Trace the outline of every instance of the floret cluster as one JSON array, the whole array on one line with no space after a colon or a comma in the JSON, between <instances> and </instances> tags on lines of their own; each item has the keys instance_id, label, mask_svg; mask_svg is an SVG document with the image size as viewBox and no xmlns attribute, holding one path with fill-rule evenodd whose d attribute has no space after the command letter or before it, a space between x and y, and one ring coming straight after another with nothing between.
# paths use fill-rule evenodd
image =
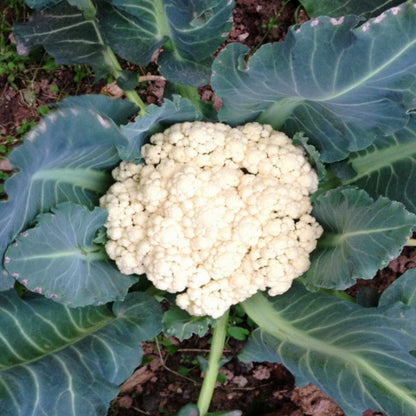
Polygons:
<instances>
[{"instance_id":1,"label":"floret cluster","mask_svg":"<svg viewBox=\"0 0 416 416\"><path fill-rule=\"evenodd\" d=\"M309 256L323 230L310 214L312 209L309 195L317 189L318 182L317 175L308 162L302 148L295 146L285 134L273 130L271 126L252 123L233 128L222 123L186 122L174 125L161 133L155 134L141 150L145 164L123 162L112 172L116 182L101 200L101 206L108 211L107 229L108 241L105 249L123 274L146 274L157 288L178 294L176 300L178 305L193 315L221 316L231 305L241 302L260 290L268 289L270 295L278 295L288 290L295 278L303 274L310 266Z\"/></svg>"}]
</instances>

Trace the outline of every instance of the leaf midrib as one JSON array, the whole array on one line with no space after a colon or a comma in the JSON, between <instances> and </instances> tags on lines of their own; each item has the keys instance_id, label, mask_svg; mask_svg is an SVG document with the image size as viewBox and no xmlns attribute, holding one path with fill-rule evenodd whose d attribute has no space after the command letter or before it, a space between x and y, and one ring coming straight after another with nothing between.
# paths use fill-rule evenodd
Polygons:
<instances>
[{"instance_id":1,"label":"leaf midrib","mask_svg":"<svg viewBox=\"0 0 416 416\"><path fill-rule=\"evenodd\" d=\"M258 293L241 304L251 319L264 331L278 339L292 344L307 350L312 350L329 355L336 359L350 364L359 369L358 374L367 374L377 383L381 385L388 391L410 404L416 410L416 399L392 382L390 381L389 377L371 366L368 361L353 354L348 350L340 347L336 347L312 337L304 331L300 330L287 321L279 312L274 309L272 305L262 293Z\"/></svg>"},{"instance_id":2,"label":"leaf midrib","mask_svg":"<svg viewBox=\"0 0 416 416\"><path fill-rule=\"evenodd\" d=\"M336 247L346 243L345 241L355 237L359 237L362 236L367 237L372 234L382 234L396 230L402 229L404 225L400 224L394 227L377 228L371 229L365 229L353 231L345 232L341 230L341 233L336 233L326 232L319 241L318 244L319 247Z\"/></svg>"},{"instance_id":3,"label":"leaf midrib","mask_svg":"<svg viewBox=\"0 0 416 416\"><path fill-rule=\"evenodd\" d=\"M56 168L39 170L33 174L32 179L34 181L52 180L60 184L60 182L77 186L83 189L87 189L96 192L104 192L107 190L109 175L107 172L90 168L79 168L81 167L70 168L64 167L66 168Z\"/></svg>"},{"instance_id":4,"label":"leaf midrib","mask_svg":"<svg viewBox=\"0 0 416 416\"><path fill-rule=\"evenodd\" d=\"M0 367L0 371L8 371L14 368L22 366L26 366L31 364L51 355L54 355L76 344L85 338L96 332L100 330L109 324L115 321L118 317L114 316L109 316L104 319L99 321L99 323L87 328L84 332L80 333L79 336L75 337L68 342L58 347L51 349L47 349L44 353L37 356L31 359L18 363L8 366Z\"/></svg>"},{"instance_id":5,"label":"leaf midrib","mask_svg":"<svg viewBox=\"0 0 416 416\"><path fill-rule=\"evenodd\" d=\"M313 101L318 102L325 102L334 100L347 94L354 90L363 85L368 81L372 79L377 75L381 73L398 59L405 53L412 47L416 44L416 38L414 40L406 44L406 46L399 50L393 57L386 61L381 65L377 66L377 68L361 78L356 82L348 86L342 90L332 95L320 98L313 98ZM362 26L361 26L357 28L356 27L355 31L362 30Z\"/></svg>"},{"instance_id":6,"label":"leaf midrib","mask_svg":"<svg viewBox=\"0 0 416 416\"><path fill-rule=\"evenodd\" d=\"M396 163L406 158L412 158L416 153L416 141L403 144L398 143L398 144L369 152L365 154L360 154L351 158L349 163L356 173L354 177L348 180L341 181L346 184L352 183L364 177L370 176L371 174Z\"/></svg>"}]
</instances>

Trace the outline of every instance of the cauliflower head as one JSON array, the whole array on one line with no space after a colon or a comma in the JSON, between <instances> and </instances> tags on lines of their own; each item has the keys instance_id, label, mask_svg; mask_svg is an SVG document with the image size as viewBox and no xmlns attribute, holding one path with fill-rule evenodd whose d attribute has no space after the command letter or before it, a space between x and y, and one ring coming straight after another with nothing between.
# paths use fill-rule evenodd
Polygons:
<instances>
[{"instance_id":1,"label":"cauliflower head","mask_svg":"<svg viewBox=\"0 0 416 416\"><path fill-rule=\"evenodd\" d=\"M295 278L303 274L310 266L309 256L322 232L322 228L310 214L312 209L309 195L317 189L318 183L317 175L308 162L302 148L295 146L285 134L273 130L271 126L252 123L233 128L223 123L197 122L177 123L163 132L152 136L149 144L142 146L143 165L123 161L113 172L115 182L99 202L108 211L106 251L123 274L146 274L157 288L177 294L176 304L193 315L207 315L218 318L232 305L245 300L260 290L267 290L273 296L287 292Z\"/></svg>"}]
</instances>

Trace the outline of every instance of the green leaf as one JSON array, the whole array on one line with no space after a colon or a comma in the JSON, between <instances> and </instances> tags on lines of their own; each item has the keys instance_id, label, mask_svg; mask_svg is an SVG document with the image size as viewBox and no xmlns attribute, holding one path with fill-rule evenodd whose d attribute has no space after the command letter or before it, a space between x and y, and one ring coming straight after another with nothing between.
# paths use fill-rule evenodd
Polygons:
<instances>
[{"instance_id":1,"label":"green leaf","mask_svg":"<svg viewBox=\"0 0 416 416\"><path fill-rule=\"evenodd\" d=\"M64 0L25 0L25 3L30 7L38 10L43 9L54 6L55 5L63 1ZM75 6L79 9L82 10L90 10L92 7L92 0L66 0L70 5Z\"/></svg>"},{"instance_id":2,"label":"green leaf","mask_svg":"<svg viewBox=\"0 0 416 416\"><path fill-rule=\"evenodd\" d=\"M69 308L42 297L37 297L25 300L18 297L13 291L0 293L0 320L2 324L0 367L0 414L7 416L33 415L38 416L77 416L81 415L96 416L105 415L110 402L118 393L120 384L128 377L141 362L142 354L140 342L152 338L160 332L161 311L158 303L152 298L144 293L134 292L128 295L125 302L116 302L113 306L113 314L107 306L95 307Z\"/></svg>"},{"instance_id":3,"label":"green leaf","mask_svg":"<svg viewBox=\"0 0 416 416\"><path fill-rule=\"evenodd\" d=\"M105 35L110 47L121 57L133 63L140 65L147 65L150 61L154 53L167 42L168 38L160 25L160 18L164 16L163 12L163 1L159 0L155 1L143 0L132 2L124 0L110 0L108 1L101 1L97 6L97 16L101 29ZM158 12L160 6L162 9Z\"/></svg>"},{"instance_id":4,"label":"green leaf","mask_svg":"<svg viewBox=\"0 0 416 416\"><path fill-rule=\"evenodd\" d=\"M385 196L393 200L400 201L411 211L416 213L416 193L413 188L416 181L416 117L412 116L408 125L391 136L377 138L371 146L364 150L356 153L352 153L346 161L340 162L330 167L341 179L341 184L357 186L367 191L372 197Z\"/></svg>"},{"instance_id":5,"label":"green leaf","mask_svg":"<svg viewBox=\"0 0 416 416\"><path fill-rule=\"evenodd\" d=\"M91 109L96 112L111 118L117 125L126 124L131 116L138 113L138 107L133 103L127 100L117 99L111 98L101 94L87 94L89 95L75 96L70 96L60 101L55 105L59 108L81 107L87 109Z\"/></svg>"},{"instance_id":6,"label":"green leaf","mask_svg":"<svg viewBox=\"0 0 416 416\"><path fill-rule=\"evenodd\" d=\"M164 51L158 56L158 62L161 68L161 73L170 81L186 85L199 86L208 84L210 80L212 57L213 52L220 46L231 28L231 15L234 5L234 0L143 0L132 2L124 0L110 0L113 7L98 7L100 21L112 48L123 58L138 64L147 64L153 54L160 46L164 45Z\"/></svg>"},{"instance_id":7,"label":"green leaf","mask_svg":"<svg viewBox=\"0 0 416 416\"><path fill-rule=\"evenodd\" d=\"M247 337L250 333L251 332L247 329L242 327L236 326L229 326L227 329L227 335L237 340L243 341L247 339Z\"/></svg>"},{"instance_id":8,"label":"green leaf","mask_svg":"<svg viewBox=\"0 0 416 416\"><path fill-rule=\"evenodd\" d=\"M346 0L300 0L308 15L311 18L324 15L328 16L337 17L344 16L348 14L361 15L367 17L371 17L376 16L389 8L403 3L403 0Z\"/></svg>"},{"instance_id":9,"label":"green leaf","mask_svg":"<svg viewBox=\"0 0 416 416\"><path fill-rule=\"evenodd\" d=\"M270 124L292 136L297 132L303 131L320 153L323 161L330 162L342 160L352 151L362 150L371 144L377 137L391 134L406 125L410 117L406 111L414 108L416 85L413 78L416 49L416 9L412 3L404 3L399 8L385 13L382 18L374 19L357 26L358 18L353 16L338 19L327 17L320 17L290 29L284 42L263 45L246 61L249 50L246 46L236 43L229 45L219 53L213 65L212 84L216 94L224 102L219 114L219 119L235 126L254 120Z\"/></svg>"},{"instance_id":10,"label":"green leaf","mask_svg":"<svg viewBox=\"0 0 416 416\"><path fill-rule=\"evenodd\" d=\"M202 338L207 333L212 323L212 319L206 316L202 317L191 316L185 311L175 305L171 305L169 310L163 313L163 330L166 335L175 337L182 341L189 338L195 334Z\"/></svg>"},{"instance_id":11,"label":"green leaf","mask_svg":"<svg viewBox=\"0 0 416 416\"><path fill-rule=\"evenodd\" d=\"M128 146L120 146L119 150L121 159L126 160L134 160L137 162L141 161L140 149L152 134L162 131L172 124L181 122L199 120L202 116L189 100L176 95L170 100L165 99L162 106L150 105L147 108L147 113L142 116L136 118L134 122L128 124L122 127L121 131L128 140Z\"/></svg>"},{"instance_id":12,"label":"green leaf","mask_svg":"<svg viewBox=\"0 0 416 416\"><path fill-rule=\"evenodd\" d=\"M43 46L49 54L53 56L57 64L87 64L93 67L96 77L100 78L111 72L112 65L107 58L107 45L101 29L95 18L85 18L83 12L76 7L71 6L64 2L58 4L45 10L35 11L30 21L23 24L14 24L13 31L17 44L17 50L19 54L26 55L33 49L39 46Z\"/></svg>"},{"instance_id":13,"label":"green leaf","mask_svg":"<svg viewBox=\"0 0 416 416\"><path fill-rule=\"evenodd\" d=\"M60 202L70 201L92 208L98 204L99 197L106 191L112 182L110 170L120 162L117 146L126 145L126 139L111 119L92 110L79 107L63 108L47 115L26 137L24 144L12 151L9 157L10 163L20 171L6 181L5 187L9 200L0 202L0 258L2 263L5 249L16 237L18 233L26 229L37 214L48 211ZM7 273L4 269L0 282L0 289L5 290L10 288L10 278L6 279Z\"/></svg>"},{"instance_id":14,"label":"green leaf","mask_svg":"<svg viewBox=\"0 0 416 416\"><path fill-rule=\"evenodd\" d=\"M415 309L416 309L416 269L408 270L391 284L382 294L379 300L379 306L387 306L392 305L397 302L401 302Z\"/></svg>"},{"instance_id":15,"label":"green leaf","mask_svg":"<svg viewBox=\"0 0 416 416\"><path fill-rule=\"evenodd\" d=\"M210 83L212 55L221 44L231 28L231 16L234 5L233 0L140 0L133 2L122 0L111 0L96 2L96 16L88 10L87 4L79 0L71 0L75 8L63 2L45 10L35 12L30 22L14 26L14 35L17 40L19 53L26 54L34 47L41 45L56 59L57 63L83 63L91 65L99 78L115 69L114 63L108 54L109 47L123 58L136 64L147 65L156 51L164 47L158 59L162 75L173 82L186 85L199 86Z\"/></svg>"},{"instance_id":16,"label":"green leaf","mask_svg":"<svg viewBox=\"0 0 416 416\"><path fill-rule=\"evenodd\" d=\"M25 0L25 2L30 8L40 10L38 9L42 9L53 6L62 1L63 0Z\"/></svg>"},{"instance_id":17,"label":"green leaf","mask_svg":"<svg viewBox=\"0 0 416 416\"><path fill-rule=\"evenodd\" d=\"M416 358L409 353L416 345L415 331L416 311L402 304L396 304L388 308L363 308L353 303L327 295L308 292L296 282L291 290L282 295L272 298L268 298L259 293L243 303L244 311L261 327L255 331L238 358L244 361L267 361L283 363L295 377L298 385L313 383L339 404L348 416L361 416L364 410L371 409L390 415L416 415Z\"/></svg>"},{"instance_id":18,"label":"green leaf","mask_svg":"<svg viewBox=\"0 0 416 416\"><path fill-rule=\"evenodd\" d=\"M358 278L367 279L374 277L377 271L388 264L391 260L397 257L416 223L416 215L408 212L402 204L382 197L374 201L364 190L337 188L316 199L312 214L326 231L318 242L317 249L311 253L311 266L304 276L308 285L319 287L342 289L353 285Z\"/></svg>"},{"instance_id":19,"label":"green leaf","mask_svg":"<svg viewBox=\"0 0 416 416\"><path fill-rule=\"evenodd\" d=\"M30 290L72 307L91 305L99 305L112 301L124 299L130 287L138 280L120 273L114 263L110 261L103 246L98 245L93 242L97 232L104 224L107 218L106 210L96 207L92 212L85 207L69 202L60 204L49 213L39 215L36 219L37 224L35 228L24 231L8 249L5 255L5 266L9 274Z\"/></svg>"}]
</instances>

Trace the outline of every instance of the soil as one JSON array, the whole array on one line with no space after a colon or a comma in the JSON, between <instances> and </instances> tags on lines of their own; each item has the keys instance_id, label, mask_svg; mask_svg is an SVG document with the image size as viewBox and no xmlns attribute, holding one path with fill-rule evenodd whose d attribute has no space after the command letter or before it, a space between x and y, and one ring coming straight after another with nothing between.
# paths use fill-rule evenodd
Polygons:
<instances>
[{"instance_id":1,"label":"soil","mask_svg":"<svg viewBox=\"0 0 416 416\"><path fill-rule=\"evenodd\" d=\"M292 374L280 364L264 363L245 364L237 360L236 355L244 343L230 338L224 355L231 360L222 369L222 379L215 391L210 411L240 409L245 416L344 416L342 410L313 385L295 386ZM197 356L206 356L209 349L209 338L193 337L180 343L174 338L169 338L169 348L150 342L143 345L146 364L141 366L121 387L120 394L111 404L108 416L174 415L184 404L196 402L203 375L196 360ZM113 85L102 81L95 83L92 75L85 76L81 82L75 82L76 70L66 67L60 67L51 71L39 68L29 82L17 78L14 87L0 74L0 145L10 145L6 138L17 134L25 123L38 120L40 116L38 109L62 99L64 95L73 95L89 93L101 93L118 97L122 93ZM236 41L244 43L253 50L265 43L283 40L289 26L307 20L306 14L299 6L298 1L236 0L236 7L233 16L233 28L225 43ZM394 260L371 280L360 281L347 291L368 306L375 304L380 293L405 271L416 266L416 248L406 247L398 259ZM154 63L146 68L136 68L144 77L145 85L139 92L146 103L160 104L163 93L164 82L157 72L157 67ZM212 92L208 86L199 90L205 100L214 100ZM6 158L0 161L0 171L7 172L11 169ZM383 416L368 409L362 416ZM13 42L12 36L8 41Z\"/></svg>"}]
</instances>

